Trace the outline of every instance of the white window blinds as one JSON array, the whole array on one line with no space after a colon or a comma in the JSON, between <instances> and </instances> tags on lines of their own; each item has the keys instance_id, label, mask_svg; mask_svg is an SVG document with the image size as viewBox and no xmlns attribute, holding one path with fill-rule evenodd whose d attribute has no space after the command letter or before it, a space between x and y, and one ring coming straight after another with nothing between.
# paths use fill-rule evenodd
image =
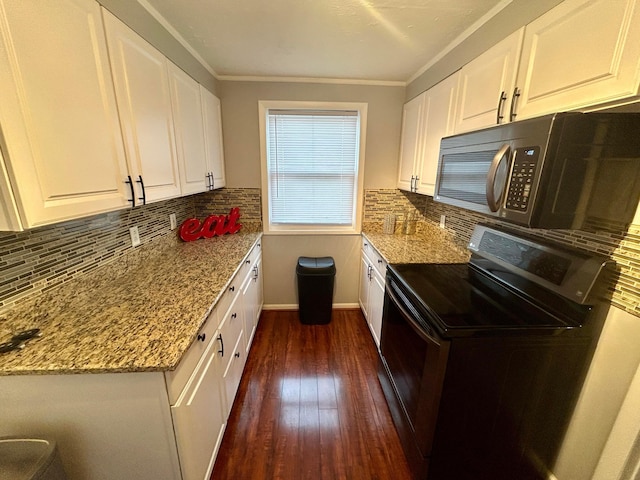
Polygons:
<instances>
[{"instance_id":1,"label":"white window blinds","mask_svg":"<svg viewBox=\"0 0 640 480\"><path fill-rule=\"evenodd\" d=\"M359 148L359 117L357 111L332 111L284 110L269 109L267 117L267 165L270 224L326 225L354 225L357 190Z\"/></svg>"}]
</instances>

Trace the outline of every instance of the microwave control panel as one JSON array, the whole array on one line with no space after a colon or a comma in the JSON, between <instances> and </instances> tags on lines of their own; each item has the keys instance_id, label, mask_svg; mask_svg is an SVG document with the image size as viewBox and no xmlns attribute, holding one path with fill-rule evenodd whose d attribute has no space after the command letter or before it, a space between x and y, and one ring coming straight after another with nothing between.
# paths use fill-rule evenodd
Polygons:
<instances>
[{"instance_id":1,"label":"microwave control panel","mask_svg":"<svg viewBox=\"0 0 640 480\"><path fill-rule=\"evenodd\" d=\"M514 159L505 205L507 209L523 212L527 211L532 187L541 148L537 147L523 147L519 148L514 151Z\"/></svg>"}]
</instances>

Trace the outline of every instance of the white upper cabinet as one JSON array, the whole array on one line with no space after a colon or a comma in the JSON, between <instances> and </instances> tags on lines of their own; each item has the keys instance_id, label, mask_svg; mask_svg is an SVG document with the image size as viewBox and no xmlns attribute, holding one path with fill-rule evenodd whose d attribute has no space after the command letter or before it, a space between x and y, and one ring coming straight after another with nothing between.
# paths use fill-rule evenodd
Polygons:
<instances>
[{"instance_id":1,"label":"white upper cabinet","mask_svg":"<svg viewBox=\"0 0 640 480\"><path fill-rule=\"evenodd\" d=\"M108 11L103 11L115 87L130 174L134 183L136 192L136 205L180 196L180 182L173 130L172 112L166 58L152 46Z\"/></svg>"},{"instance_id":2,"label":"white upper cabinet","mask_svg":"<svg viewBox=\"0 0 640 480\"><path fill-rule=\"evenodd\" d=\"M402 127L398 176L397 187L402 190L411 191L415 191L415 178L421 152L421 145L422 135L421 130L422 112L425 107L426 92L404 104L403 110Z\"/></svg>"},{"instance_id":3,"label":"white upper cabinet","mask_svg":"<svg viewBox=\"0 0 640 480\"><path fill-rule=\"evenodd\" d=\"M532 117L556 111L578 109L609 102L614 102L637 95L640 79L640 10L636 0L566 0L527 26L518 76L518 86L521 91L517 103L517 119Z\"/></svg>"},{"instance_id":4,"label":"white upper cabinet","mask_svg":"<svg viewBox=\"0 0 640 480\"><path fill-rule=\"evenodd\" d=\"M182 189L182 194L186 195L206 191L209 187L209 180L206 159L206 152L204 130L204 120L202 110L202 102L199 84L176 65L169 63L169 73L174 120Z\"/></svg>"},{"instance_id":5,"label":"white upper cabinet","mask_svg":"<svg viewBox=\"0 0 640 480\"><path fill-rule=\"evenodd\" d=\"M458 91L459 71L434 86L427 91L427 107L423 109L421 161L417 183L417 193L434 196L441 138L453 134L456 116L456 102Z\"/></svg>"},{"instance_id":6,"label":"white upper cabinet","mask_svg":"<svg viewBox=\"0 0 640 480\"><path fill-rule=\"evenodd\" d=\"M457 72L404 105L400 156L397 185L399 189L429 195L434 194L441 137L453 134L459 73Z\"/></svg>"},{"instance_id":7,"label":"white upper cabinet","mask_svg":"<svg viewBox=\"0 0 640 480\"><path fill-rule=\"evenodd\" d=\"M2 209L10 212L11 221L3 221L3 227L19 230L126 207L129 205L130 192L125 182L127 170L99 4L91 0L59 0L48 2L16 0L0 0L0 88L0 127L4 138L3 153L5 163L0 176ZM7 201L11 190L14 202Z\"/></svg>"},{"instance_id":8,"label":"white upper cabinet","mask_svg":"<svg viewBox=\"0 0 640 480\"><path fill-rule=\"evenodd\" d=\"M204 123L207 171L210 179L210 189L216 189L224 187L226 184L222 129L221 108L221 104L219 99L205 88L200 85Z\"/></svg>"},{"instance_id":9,"label":"white upper cabinet","mask_svg":"<svg viewBox=\"0 0 640 480\"><path fill-rule=\"evenodd\" d=\"M472 130L510 121L509 115L516 83L517 68L525 29L523 27L509 36L463 67L460 72L458 90L458 98L456 111L455 133Z\"/></svg>"}]
</instances>

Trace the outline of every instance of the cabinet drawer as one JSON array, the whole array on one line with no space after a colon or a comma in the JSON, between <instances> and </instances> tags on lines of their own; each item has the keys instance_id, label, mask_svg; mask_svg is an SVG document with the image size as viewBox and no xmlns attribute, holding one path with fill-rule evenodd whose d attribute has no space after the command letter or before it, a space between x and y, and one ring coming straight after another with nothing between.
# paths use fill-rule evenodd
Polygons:
<instances>
[{"instance_id":1,"label":"cabinet drawer","mask_svg":"<svg viewBox=\"0 0 640 480\"><path fill-rule=\"evenodd\" d=\"M243 279L242 272L247 272L243 268L241 265L240 269L226 288L215 308L219 311L219 318L220 322L222 322L226 313L230 307L231 304L241 290L242 280Z\"/></svg>"},{"instance_id":2,"label":"cabinet drawer","mask_svg":"<svg viewBox=\"0 0 640 480\"><path fill-rule=\"evenodd\" d=\"M208 346L214 338L215 331L218 327L219 320L218 315L218 309L214 308L198 333L196 338L183 356L175 370L165 372L165 377L171 406L174 405Z\"/></svg>"},{"instance_id":3,"label":"cabinet drawer","mask_svg":"<svg viewBox=\"0 0 640 480\"><path fill-rule=\"evenodd\" d=\"M362 249L363 253L366 257L371 266L379 272L383 278L386 276L386 271L387 263L386 261L371 244L369 240L362 236Z\"/></svg>"},{"instance_id":4,"label":"cabinet drawer","mask_svg":"<svg viewBox=\"0 0 640 480\"><path fill-rule=\"evenodd\" d=\"M373 249L370 242L367 238L363 237L362 238L362 250L365 255L370 256L370 253Z\"/></svg>"},{"instance_id":5,"label":"cabinet drawer","mask_svg":"<svg viewBox=\"0 0 640 480\"><path fill-rule=\"evenodd\" d=\"M240 282L243 282L246 277L249 273L254 267L261 252L261 241L258 241L253 247L245 259L244 259L236 276L236 278L240 279Z\"/></svg>"},{"instance_id":6,"label":"cabinet drawer","mask_svg":"<svg viewBox=\"0 0 640 480\"><path fill-rule=\"evenodd\" d=\"M384 259L376 250L372 248L369 257L375 270L377 270L380 275L384 278L386 274L387 263Z\"/></svg>"},{"instance_id":7,"label":"cabinet drawer","mask_svg":"<svg viewBox=\"0 0 640 480\"><path fill-rule=\"evenodd\" d=\"M235 343L236 339L243 329L243 321L242 301L240 292L240 288L237 289L239 293L233 300L230 306L220 323L220 331L225 346L224 357L228 357L227 347L231 348Z\"/></svg>"},{"instance_id":8,"label":"cabinet drawer","mask_svg":"<svg viewBox=\"0 0 640 480\"><path fill-rule=\"evenodd\" d=\"M246 355L245 351L242 332L240 332L233 348L234 349L229 350L229 355L225 350L225 355L229 356L228 361L223 376L223 380L226 396L228 415L232 407L238 388L240 382L246 359Z\"/></svg>"}]
</instances>

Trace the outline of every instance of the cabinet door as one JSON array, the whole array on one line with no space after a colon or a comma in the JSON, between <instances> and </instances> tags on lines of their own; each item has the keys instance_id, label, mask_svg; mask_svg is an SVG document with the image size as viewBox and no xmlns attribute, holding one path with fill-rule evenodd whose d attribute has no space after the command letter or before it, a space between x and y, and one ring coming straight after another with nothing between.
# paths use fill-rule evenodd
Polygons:
<instances>
[{"instance_id":1,"label":"cabinet door","mask_svg":"<svg viewBox=\"0 0 640 480\"><path fill-rule=\"evenodd\" d=\"M360 278L359 297L359 301L363 314L367 319L369 315L369 296L370 278L370 274L371 268L369 259L363 254L361 258L360 269Z\"/></svg>"},{"instance_id":2,"label":"cabinet door","mask_svg":"<svg viewBox=\"0 0 640 480\"><path fill-rule=\"evenodd\" d=\"M524 33L524 26L463 67L460 71L456 119L454 131L457 133L472 130L510 121L509 116L509 109L515 88L516 77Z\"/></svg>"},{"instance_id":3,"label":"cabinet door","mask_svg":"<svg viewBox=\"0 0 640 480\"><path fill-rule=\"evenodd\" d=\"M200 86L203 110L206 156L207 172L213 173L211 189L223 188L226 184L223 143L221 112L221 107L220 100L205 88Z\"/></svg>"},{"instance_id":4,"label":"cabinet door","mask_svg":"<svg viewBox=\"0 0 640 480\"><path fill-rule=\"evenodd\" d=\"M610 102L637 95L640 78L640 9L636 4L636 0L566 0L527 26L518 76L518 85L522 92L517 102L518 119L532 117L551 112L581 108L606 102Z\"/></svg>"},{"instance_id":5,"label":"cabinet door","mask_svg":"<svg viewBox=\"0 0 640 480\"><path fill-rule=\"evenodd\" d=\"M222 389L222 357L217 353L220 347L219 340L210 343L198 367L194 372L189 382L175 405L171 407L179 454L183 480L201 480L210 478L218 449L222 439L226 420L224 400L221 395Z\"/></svg>"},{"instance_id":6,"label":"cabinet door","mask_svg":"<svg viewBox=\"0 0 640 480\"><path fill-rule=\"evenodd\" d=\"M459 73L456 73L435 85L427 91L427 107L423 109L422 131L423 139L421 151L420 168L418 172L417 188L419 193L434 196L441 139L445 136L453 134Z\"/></svg>"},{"instance_id":7,"label":"cabinet door","mask_svg":"<svg viewBox=\"0 0 640 480\"><path fill-rule=\"evenodd\" d=\"M253 263L245 281L246 282L242 290L243 296L245 327L246 351L248 354L256 330L262 307L262 275L261 271L262 265L262 258L260 255Z\"/></svg>"},{"instance_id":8,"label":"cabinet door","mask_svg":"<svg viewBox=\"0 0 640 480\"><path fill-rule=\"evenodd\" d=\"M136 204L155 201L180 196L180 184L175 144L168 76L167 61L163 55L117 18L107 11L103 10L116 93L130 173L136 185Z\"/></svg>"},{"instance_id":9,"label":"cabinet door","mask_svg":"<svg viewBox=\"0 0 640 480\"><path fill-rule=\"evenodd\" d=\"M0 103L0 125L6 148L3 152L11 185L2 185L3 189L12 188L21 218L21 228L28 228L112 210L128 206L127 170L99 5L91 0L61 0L50 2L39 2L19 0L1 0L0 5L0 89L2 96Z\"/></svg>"},{"instance_id":10,"label":"cabinet door","mask_svg":"<svg viewBox=\"0 0 640 480\"><path fill-rule=\"evenodd\" d=\"M376 270L372 277L371 286L369 294L369 301L370 309L368 321L375 342L379 349L382 323L385 287L385 279Z\"/></svg>"},{"instance_id":11,"label":"cabinet door","mask_svg":"<svg viewBox=\"0 0 640 480\"><path fill-rule=\"evenodd\" d=\"M207 168L205 150L204 123L200 90L199 84L183 71L173 64L169 62L169 71L175 130L182 189L182 194L186 195L201 192L207 190Z\"/></svg>"},{"instance_id":12,"label":"cabinet door","mask_svg":"<svg viewBox=\"0 0 640 480\"><path fill-rule=\"evenodd\" d=\"M421 121L426 95L423 93L405 104L403 110L402 128L397 187L402 190L412 191L414 186L413 178L415 177L416 169L416 162L420 155L421 129Z\"/></svg>"}]
</instances>

